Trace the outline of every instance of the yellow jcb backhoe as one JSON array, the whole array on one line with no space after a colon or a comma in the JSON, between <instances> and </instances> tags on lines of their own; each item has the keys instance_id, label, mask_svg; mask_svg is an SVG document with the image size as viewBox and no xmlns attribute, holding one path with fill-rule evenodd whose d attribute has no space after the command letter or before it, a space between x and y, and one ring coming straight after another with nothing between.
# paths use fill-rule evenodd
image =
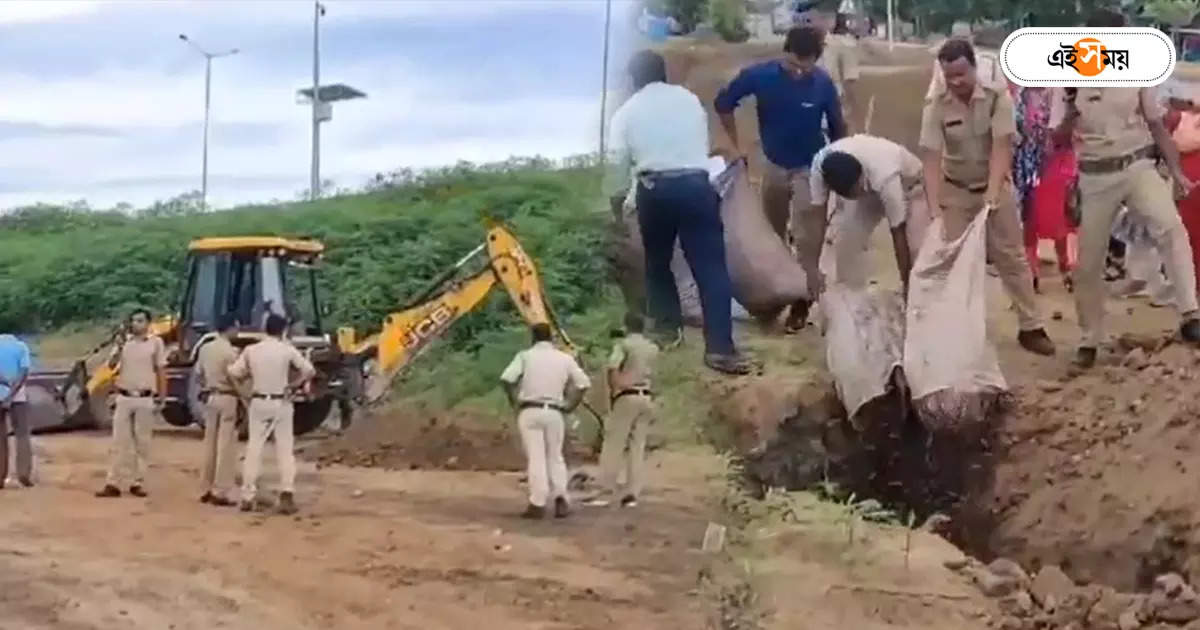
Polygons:
<instances>
[{"instance_id":1,"label":"yellow jcb backhoe","mask_svg":"<svg viewBox=\"0 0 1200 630\"><path fill-rule=\"evenodd\" d=\"M346 426L355 407L377 403L388 392L395 378L455 322L478 306L498 283L504 286L526 323L550 323L560 345L573 354L576 348L558 324L544 294L537 267L508 228L493 224L486 233L485 241L446 270L404 306L384 318L380 332L360 339L353 328L339 328L334 339L324 330L322 319L329 311L322 306L315 276L325 248L316 240L273 237L230 237L197 239L189 245L186 281L177 312L152 322L151 332L164 340L168 350L168 398L162 416L176 427L204 422L194 368L198 349L215 337L214 324L223 315L234 314L242 326L236 344L242 347L262 338L266 316L272 312L290 319L289 339L318 369L307 397L296 401L294 430L299 436L321 425L337 402ZM106 366L107 351L126 332L122 326L66 371L35 371L28 382L34 430L108 425L109 401L117 371Z\"/></svg>"}]
</instances>

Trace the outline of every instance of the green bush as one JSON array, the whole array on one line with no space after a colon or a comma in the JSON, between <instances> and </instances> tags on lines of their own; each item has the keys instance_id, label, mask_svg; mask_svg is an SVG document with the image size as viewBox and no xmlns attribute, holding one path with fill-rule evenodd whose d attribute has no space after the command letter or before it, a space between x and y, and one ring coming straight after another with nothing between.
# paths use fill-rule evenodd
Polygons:
<instances>
[{"instance_id":1,"label":"green bush","mask_svg":"<svg viewBox=\"0 0 1200 630\"><path fill-rule=\"evenodd\" d=\"M746 9L745 0L711 0L709 8L710 18L714 31L726 41L731 42L744 42L749 39L750 34L746 26Z\"/></svg>"},{"instance_id":2,"label":"green bush","mask_svg":"<svg viewBox=\"0 0 1200 630\"><path fill-rule=\"evenodd\" d=\"M179 299L188 240L204 236L264 235L305 236L321 239L328 247L318 286L333 312L326 326L352 325L365 332L377 330L383 316L399 307L440 272L483 241L487 216L508 223L537 262L554 308L563 317L595 308L608 298L607 273L603 253L607 215L598 199L598 170L580 160L562 171L536 160L477 167L465 165L419 175L404 171L377 177L365 192L304 203L246 207L210 213L177 215L149 212L91 211L81 204L69 207L33 206L0 216L0 330L26 333L57 329L69 324L117 319L132 304L148 305L158 312L174 312ZM502 291L496 291L488 303L450 330L450 349L472 351L490 337L482 333L516 326L521 322Z\"/></svg>"}]
</instances>

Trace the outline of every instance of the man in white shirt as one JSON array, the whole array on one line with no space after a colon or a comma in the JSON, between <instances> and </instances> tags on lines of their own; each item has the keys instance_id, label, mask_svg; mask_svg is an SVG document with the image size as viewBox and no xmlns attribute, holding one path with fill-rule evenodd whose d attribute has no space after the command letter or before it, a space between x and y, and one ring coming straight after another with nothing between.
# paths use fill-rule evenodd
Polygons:
<instances>
[{"instance_id":1,"label":"man in white shirt","mask_svg":"<svg viewBox=\"0 0 1200 630\"><path fill-rule=\"evenodd\" d=\"M872 233L880 220L886 218L891 232L899 274L907 293L908 278L928 214L922 182L923 166L921 160L901 145L886 139L864 134L858 134L834 142L822 149L814 158L810 179L810 191L814 212L825 212L830 192L836 193L845 203L835 204L829 230L824 240L826 248L832 249L835 275L831 280L861 287L866 281L865 254Z\"/></svg>"},{"instance_id":2,"label":"man in white shirt","mask_svg":"<svg viewBox=\"0 0 1200 630\"><path fill-rule=\"evenodd\" d=\"M590 386L589 378L572 356L556 348L552 342L552 331L548 324L541 323L531 326L533 346L517 354L500 377L510 402L518 412L517 421L527 459L528 505L521 517L532 519L543 518L548 500L553 496L556 518L565 518L569 513L567 469L562 449L565 436L564 414L571 412L581 403L585 392Z\"/></svg>"},{"instance_id":3,"label":"man in white shirt","mask_svg":"<svg viewBox=\"0 0 1200 630\"><path fill-rule=\"evenodd\" d=\"M296 468L294 451L293 400L309 382L315 374L314 366L290 343L283 338L289 323L287 319L273 313L268 315L265 329L267 334L262 340L246 348L226 370L229 377L235 381L250 379L253 392L248 410L249 435L244 458L242 499L239 508L246 513L256 509L257 488L263 450L268 439L274 437L277 464L280 478L278 512L287 515L294 514L297 510L294 500ZM294 370L296 378L289 378Z\"/></svg>"},{"instance_id":4,"label":"man in white shirt","mask_svg":"<svg viewBox=\"0 0 1200 630\"><path fill-rule=\"evenodd\" d=\"M670 266L677 237L699 289L706 347L705 364L718 371L734 374L749 374L755 366L736 351L732 336L731 306L732 290L726 262L723 225L720 214L720 197L711 184L707 169L709 145L707 113L697 96L684 87L668 84L664 59L653 51L641 51L633 56L629 68L636 92L615 112L611 125L610 192L628 180L631 166L637 178L636 202L645 258L648 311L655 324L657 336L681 334L682 316L677 287Z\"/></svg>"}]
</instances>

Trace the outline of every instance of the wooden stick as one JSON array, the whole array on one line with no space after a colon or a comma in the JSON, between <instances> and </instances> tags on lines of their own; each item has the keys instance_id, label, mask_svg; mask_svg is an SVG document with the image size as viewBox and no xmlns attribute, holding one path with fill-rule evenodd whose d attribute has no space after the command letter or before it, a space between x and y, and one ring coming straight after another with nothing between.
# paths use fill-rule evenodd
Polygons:
<instances>
[{"instance_id":1,"label":"wooden stick","mask_svg":"<svg viewBox=\"0 0 1200 630\"><path fill-rule=\"evenodd\" d=\"M834 590L845 590L855 592L865 592L882 594L903 597L912 597L916 598L933 597L941 599L960 601L965 601L971 599L967 595L932 592L907 591L895 589L858 585L833 584L826 589L826 594Z\"/></svg>"},{"instance_id":2,"label":"wooden stick","mask_svg":"<svg viewBox=\"0 0 1200 630\"><path fill-rule=\"evenodd\" d=\"M864 125L864 133L869 134L873 117L875 105L875 97L873 94L869 99Z\"/></svg>"}]
</instances>

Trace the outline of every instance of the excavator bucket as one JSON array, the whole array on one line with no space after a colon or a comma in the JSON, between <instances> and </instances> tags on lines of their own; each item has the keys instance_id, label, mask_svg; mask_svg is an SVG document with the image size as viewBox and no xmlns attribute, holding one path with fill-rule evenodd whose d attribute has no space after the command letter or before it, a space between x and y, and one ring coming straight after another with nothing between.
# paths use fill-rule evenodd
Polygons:
<instances>
[{"instance_id":1,"label":"excavator bucket","mask_svg":"<svg viewBox=\"0 0 1200 630\"><path fill-rule=\"evenodd\" d=\"M29 418L31 429L37 431L98 425L103 421L94 411L95 403L87 393L87 370L84 361L78 361L71 370L46 370L33 372L27 381L26 388L29 406ZM105 401L99 401L101 410Z\"/></svg>"}]
</instances>

